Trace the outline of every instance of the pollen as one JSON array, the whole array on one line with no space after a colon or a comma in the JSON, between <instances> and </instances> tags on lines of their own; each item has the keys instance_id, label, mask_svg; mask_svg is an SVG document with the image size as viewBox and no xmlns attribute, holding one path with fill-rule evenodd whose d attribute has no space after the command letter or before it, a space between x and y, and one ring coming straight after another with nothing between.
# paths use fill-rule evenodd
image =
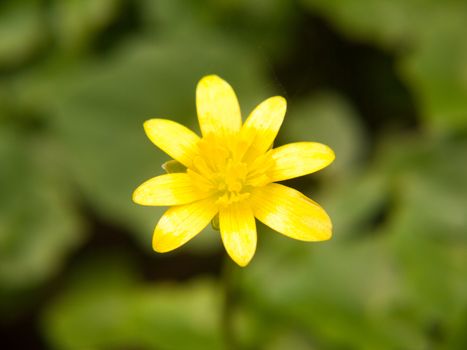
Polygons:
<instances>
[{"instance_id":1,"label":"pollen","mask_svg":"<svg viewBox=\"0 0 467 350\"><path fill-rule=\"evenodd\" d=\"M221 206L225 206L248 199L253 188L272 182L267 173L274 163L271 157L268 153L254 159L249 159L249 145L240 139L225 139L221 140L213 135L209 135L198 142L198 154L193 160L193 164L187 171L193 181L193 185L212 194L217 198L216 203Z\"/></svg>"}]
</instances>

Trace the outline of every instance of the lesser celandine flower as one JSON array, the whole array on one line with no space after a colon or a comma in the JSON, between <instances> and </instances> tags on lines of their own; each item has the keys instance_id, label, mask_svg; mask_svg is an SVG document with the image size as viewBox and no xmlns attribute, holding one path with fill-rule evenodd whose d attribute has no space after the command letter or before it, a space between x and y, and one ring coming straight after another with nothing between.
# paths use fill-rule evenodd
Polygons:
<instances>
[{"instance_id":1,"label":"lesser celandine flower","mask_svg":"<svg viewBox=\"0 0 467 350\"><path fill-rule=\"evenodd\" d=\"M178 172L161 175L148 180L135 190L133 197L135 203L151 206L171 206L162 217L155 228L153 239L153 249L158 252L168 252L181 246L198 234L218 215L221 237L228 254L238 265L247 266L256 251L257 236L255 218L277 231L291 238L306 241L320 241L330 239L332 232L332 224L327 214L318 204L297 191L275 182L297 177L317 171L329 165L335 158L333 151L323 144L311 142L298 142L271 149L274 140L282 123L286 110L286 100L279 96L269 98L255 108L243 124L237 98L231 86L218 76L210 75L201 79L196 90L196 106L202 137L176 122L164 119L150 119L144 123L145 132L153 143L181 164Z\"/></svg>"}]
</instances>

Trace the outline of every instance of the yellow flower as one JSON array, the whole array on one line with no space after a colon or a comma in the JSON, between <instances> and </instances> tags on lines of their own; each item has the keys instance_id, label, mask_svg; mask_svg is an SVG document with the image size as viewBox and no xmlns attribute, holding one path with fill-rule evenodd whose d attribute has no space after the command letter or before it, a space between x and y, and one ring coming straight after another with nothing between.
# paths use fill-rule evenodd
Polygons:
<instances>
[{"instance_id":1,"label":"yellow flower","mask_svg":"<svg viewBox=\"0 0 467 350\"><path fill-rule=\"evenodd\" d=\"M221 237L226 250L232 259L240 266L247 266L256 251L257 236L255 218L277 231L291 238L306 241L328 240L332 234L332 225L329 217L319 205L296 190L274 182L302 176L319 170L330 164L335 158L334 152L323 144L311 142L296 142L272 149L272 145L282 123L286 110L286 100L279 96L268 98L254 109L243 124L237 98L231 86L215 74L201 78L196 90L196 106L202 137L176 122L163 119L150 119L144 123L145 132L153 143L185 167L181 172L157 176L145 182L134 191L133 201L138 204L150 206L170 206L156 226L153 237L153 249L158 252L167 252L177 248L189 241L208 225L218 215Z\"/></svg>"}]
</instances>

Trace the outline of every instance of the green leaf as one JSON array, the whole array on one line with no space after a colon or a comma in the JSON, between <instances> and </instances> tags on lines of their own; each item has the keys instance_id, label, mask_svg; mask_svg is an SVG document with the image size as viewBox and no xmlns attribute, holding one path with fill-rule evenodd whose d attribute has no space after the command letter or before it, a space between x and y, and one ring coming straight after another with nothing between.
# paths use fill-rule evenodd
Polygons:
<instances>
[{"instance_id":1,"label":"green leaf","mask_svg":"<svg viewBox=\"0 0 467 350\"><path fill-rule=\"evenodd\" d=\"M96 38L97 34L107 28L117 16L122 5L122 0L103 0L99 1L87 0L67 0L63 1L54 1L52 8L52 13L55 32L59 46L66 51L78 51L84 48Z\"/></svg>"},{"instance_id":2,"label":"green leaf","mask_svg":"<svg viewBox=\"0 0 467 350\"><path fill-rule=\"evenodd\" d=\"M386 171L391 177L391 181L397 207L392 217L387 229L391 236L393 247L408 289L412 295L413 302L418 305L420 315L426 319L447 324L458 314L467 303L467 282L464 277L467 273L467 220L464 213L467 206L467 165L459 159L467 158L467 143L463 141L442 141L403 139L391 143L391 152L384 153L388 163Z\"/></svg>"},{"instance_id":3,"label":"green leaf","mask_svg":"<svg viewBox=\"0 0 467 350\"><path fill-rule=\"evenodd\" d=\"M5 291L35 286L59 271L65 258L81 241L81 222L72 203L72 198L67 181L57 164L56 145L44 138L25 137L11 128L3 127L0 131L0 162L3 166L0 175L0 251L0 288Z\"/></svg>"},{"instance_id":4,"label":"green leaf","mask_svg":"<svg viewBox=\"0 0 467 350\"><path fill-rule=\"evenodd\" d=\"M223 349L220 327L220 310L222 299L216 284L208 280L196 280L183 284L168 283L162 284L142 284L128 268L122 270L120 266L128 266L128 262L122 263L108 256L97 261L91 261L82 267L80 273L72 279L67 289L47 309L43 319L43 325L49 344L56 349L116 349L127 348L150 349Z\"/></svg>"},{"instance_id":5,"label":"green leaf","mask_svg":"<svg viewBox=\"0 0 467 350\"><path fill-rule=\"evenodd\" d=\"M443 11L435 16L440 16L435 26L428 26L429 29L424 31L424 37L418 49L401 62L400 69L405 79L412 88L428 127L432 132L442 134L463 133L467 132L467 43L465 39L465 24L467 20L467 9L465 5L461 8L454 7L450 12Z\"/></svg>"},{"instance_id":6,"label":"green leaf","mask_svg":"<svg viewBox=\"0 0 467 350\"><path fill-rule=\"evenodd\" d=\"M397 56L399 69L402 77L412 90L427 126L435 132L446 134L461 131L465 132L467 128L467 44L465 38L465 24L467 20L467 3L462 1L418 1L390 0L376 1L366 0L346 1L303 0L310 9L324 15L346 35L362 41L370 41L394 52Z\"/></svg>"},{"instance_id":7,"label":"green leaf","mask_svg":"<svg viewBox=\"0 0 467 350\"><path fill-rule=\"evenodd\" d=\"M371 349L376 347L386 349L419 347L423 342L423 332L408 317L397 313L400 301L405 295L401 281L392 263L391 251L385 239L371 239L353 243L325 242L313 245L289 240L267 230L263 230L260 249L249 269L244 274L242 299L262 322L267 322L269 328L277 327L281 329L288 327L317 348L332 349L344 346L350 349ZM258 328L256 343L270 342L272 334ZM283 320L288 320L286 325Z\"/></svg>"},{"instance_id":8,"label":"green leaf","mask_svg":"<svg viewBox=\"0 0 467 350\"><path fill-rule=\"evenodd\" d=\"M365 151L366 143L366 135L362 124L358 116L348 101L334 92L322 92L311 96L301 102L290 105L288 111L284 124L279 135L279 142L284 143L303 141L311 141L324 143L332 148L336 154L336 159L330 167L325 169L324 172L337 176L348 176L354 171L359 168Z\"/></svg>"},{"instance_id":9,"label":"green leaf","mask_svg":"<svg viewBox=\"0 0 467 350\"><path fill-rule=\"evenodd\" d=\"M323 188L325 209L330 204L330 214L335 224L334 237L331 241L312 244L293 241L260 226L260 243L254 260L243 276L242 300L249 311L246 318L255 330L250 330L245 342L254 345L272 342L274 337L261 325L266 322L275 335L287 328L306 343L325 349L345 346L350 349L397 348L416 348L439 345L448 347L449 342L462 342L455 330L461 327L467 298L467 282L464 277L467 273L467 223L464 212L467 205L467 165L459 160L467 158L467 146L464 140L444 141L421 137L403 138L391 135L377 152L376 162L359 171L365 176L352 176L341 181L331 189ZM384 216L376 223L371 222L376 207L382 206ZM433 326L440 330L442 336L438 337L429 331Z\"/></svg>"},{"instance_id":10,"label":"green leaf","mask_svg":"<svg viewBox=\"0 0 467 350\"><path fill-rule=\"evenodd\" d=\"M175 160L170 160L164 163L163 163L161 167L169 174L172 173L181 173L186 172L187 169L186 166Z\"/></svg>"},{"instance_id":11,"label":"green leaf","mask_svg":"<svg viewBox=\"0 0 467 350\"><path fill-rule=\"evenodd\" d=\"M446 242L466 240L467 221L463 209L467 204L467 164L460 160L467 157L467 144L464 140L452 141L435 139L427 137L391 137L383 144L380 157L380 171L385 173L391 181L392 192L398 205L397 221L409 225L408 230L415 234Z\"/></svg>"},{"instance_id":12,"label":"green leaf","mask_svg":"<svg viewBox=\"0 0 467 350\"><path fill-rule=\"evenodd\" d=\"M225 1L209 0L203 2L202 7L197 0L180 1L162 0L158 1L144 0L142 4L142 14L147 30L159 36L169 37L173 40L196 40L195 37L215 34L243 44L255 51L261 51L268 65L270 61L266 56L272 52L275 55L282 55L286 49L289 37L293 31L295 18L294 13L295 8L291 2L282 0L258 0L253 2L247 0Z\"/></svg>"},{"instance_id":13,"label":"green leaf","mask_svg":"<svg viewBox=\"0 0 467 350\"><path fill-rule=\"evenodd\" d=\"M47 39L44 20L42 16L40 2L32 0L30 1L18 1L0 5L0 68L14 68L22 64L44 47Z\"/></svg>"}]
</instances>

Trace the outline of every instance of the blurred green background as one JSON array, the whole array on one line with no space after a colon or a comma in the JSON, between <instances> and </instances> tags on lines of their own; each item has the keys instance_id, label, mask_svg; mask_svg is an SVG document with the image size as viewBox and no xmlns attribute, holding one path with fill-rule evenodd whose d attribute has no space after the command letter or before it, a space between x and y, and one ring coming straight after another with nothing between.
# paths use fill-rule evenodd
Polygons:
<instances>
[{"instance_id":1,"label":"blurred green background","mask_svg":"<svg viewBox=\"0 0 467 350\"><path fill-rule=\"evenodd\" d=\"M115 350L184 349L467 349L467 1L463 0L254 0L1 0L0 9L0 347L4 349ZM288 98L288 112L276 144L309 140L330 144L338 156L333 165L319 173L287 182L324 205L335 225L333 240L314 245L290 240L260 225L257 255L246 269L227 264L218 232L208 229L176 252L164 255L151 252L151 231L164 209L140 207L131 202L131 192L143 181L162 172L160 164L169 159L146 139L141 123L152 116L173 119L198 130L195 109L195 85L203 75L216 73L231 83L239 97L244 116L262 100L277 93Z\"/></svg>"}]
</instances>

